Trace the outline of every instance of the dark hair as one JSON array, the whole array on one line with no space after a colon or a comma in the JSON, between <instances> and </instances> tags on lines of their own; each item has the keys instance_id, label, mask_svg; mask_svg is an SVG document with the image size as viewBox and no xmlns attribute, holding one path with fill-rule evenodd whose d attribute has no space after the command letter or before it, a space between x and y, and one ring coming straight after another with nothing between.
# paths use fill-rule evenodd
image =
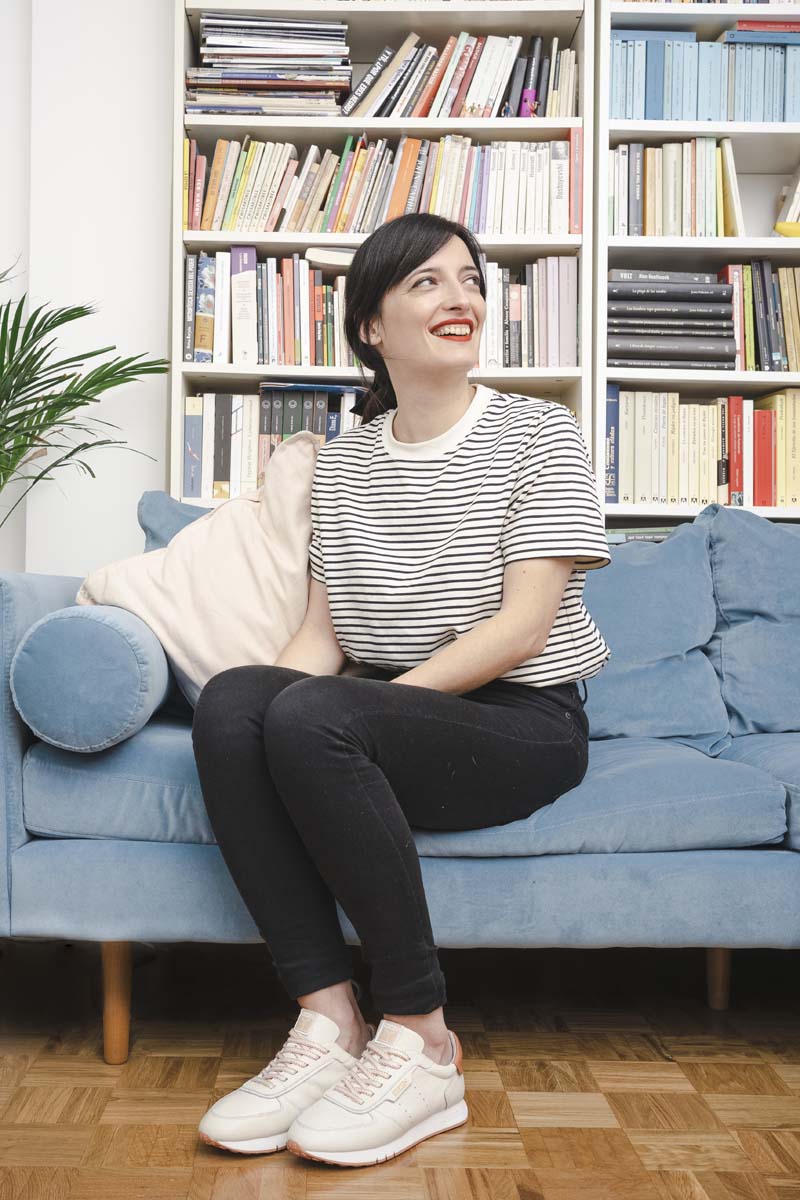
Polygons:
<instances>
[{"instance_id":1,"label":"dark hair","mask_svg":"<svg viewBox=\"0 0 800 1200\"><path fill-rule=\"evenodd\" d=\"M454 235L463 240L478 270L481 296L486 297L486 286L481 260L481 249L473 234L462 224L432 213L410 213L393 219L377 228L356 250L346 275L345 294L344 334L353 353L360 363L375 371L371 385L361 369L361 375L367 390L352 408L364 425L383 412L397 407L396 396L383 358L377 349L361 339L360 331L379 311L384 294L426 261Z\"/></svg>"}]
</instances>

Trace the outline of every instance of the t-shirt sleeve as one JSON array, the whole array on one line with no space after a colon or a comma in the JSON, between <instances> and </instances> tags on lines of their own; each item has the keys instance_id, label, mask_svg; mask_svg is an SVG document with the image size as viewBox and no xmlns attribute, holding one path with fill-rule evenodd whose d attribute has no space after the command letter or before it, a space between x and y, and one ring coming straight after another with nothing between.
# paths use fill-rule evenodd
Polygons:
<instances>
[{"instance_id":1,"label":"t-shirt sleeve","mask_svg":"<svg viewBox=\"0 0 800 1200\"><path fill-rule=\"evenodd\" d=\"M324 584L326 582L319 533L319 499L315 472L312 483L311 500L311 537L309 545L309 565L312 578Z\"/></svg>"},{"instance_id":2,"label":"t-shirt sleeve","mask_svg":"<svg viewBox=\"0 0 800 1200\"><path fill-rule=\"evenodd\" d=\"M544 417L522 454L519 471L500 537L504 563L530 558L551 557L576 557L575 568L581 570L596 569L607 565L611 560L596 484L585 442L577 422L568 408L560 404Z\"/></svg>"}]
</instances>

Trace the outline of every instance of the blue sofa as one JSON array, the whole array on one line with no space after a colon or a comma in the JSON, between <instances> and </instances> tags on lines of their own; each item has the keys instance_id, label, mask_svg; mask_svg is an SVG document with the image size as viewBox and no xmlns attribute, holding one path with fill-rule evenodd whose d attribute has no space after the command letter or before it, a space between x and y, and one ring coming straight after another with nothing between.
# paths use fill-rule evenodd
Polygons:
<instances>
[{"instance_id":1,"label":"blue sofa","mask_svg":"<svg viewBox=\"0 0 800 1200\"><path fill-rule=\"evenodd\" d=\"M713 503L660 543L633 542L612 546L612 564L586 575L585 601L613 651L603 671L587 684L591 739L588 771L581 784L523 821L471 832L415 832L436 941L440 947L706 947L709 1005L726 1008L733 947L800 947L800 529ZM97 941L102 944L105 1061L124 1062L128 1053L132 944L137 941L257 942L261 939L213 840L196 774L190 734L192 710L177 690L156 638L140 619L119 609L74 606L81 579L8 572L0 575L2 813L0 817L0 936ZM150 492L139 507L150 550L202 511ZM93 621L129 653L141 703L136 713L114 711L130 664L81 640ZM98 740L97 728L111 714L121 733ZM348 944L359 945L358 935L340 907L340 922Z\"/></svg>"}]
</instances>

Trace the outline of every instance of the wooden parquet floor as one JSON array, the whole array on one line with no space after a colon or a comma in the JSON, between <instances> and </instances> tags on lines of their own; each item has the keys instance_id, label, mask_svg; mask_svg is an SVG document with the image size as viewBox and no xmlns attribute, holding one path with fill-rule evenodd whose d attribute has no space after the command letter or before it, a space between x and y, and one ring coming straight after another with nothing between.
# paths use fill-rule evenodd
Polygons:
<instances>
[{"instance_id":1,"label":"wooden parquet floor","mask_svg":"<svg viewBox=\"0 0 800 1200\"><path fill-rule=\"evenodd\" d=\"M706 1007L704 953L698 949L507 950L439 951L449 988L445 1018L462 1040L470 1121L379 1166L355 1169L309 1162L286 1152L244 1159L198 1142L197 1123L209 1105L263 1067L282 1044L299 1010L281 989L263 946L217 946L186 943L135 947L130 1058L117 1067L102 1061L99 946L0 939L0 1200L309 1200L329 1196L345 1200L763 1200L800 1200L800 954L775 950L740 950L733 953L731 1005L718 1013ZM354 949L354 976L368 983L358 947ZM371 1021L381 1016L365 1001L364 1014Z\"/></svg>"}]
</instances>

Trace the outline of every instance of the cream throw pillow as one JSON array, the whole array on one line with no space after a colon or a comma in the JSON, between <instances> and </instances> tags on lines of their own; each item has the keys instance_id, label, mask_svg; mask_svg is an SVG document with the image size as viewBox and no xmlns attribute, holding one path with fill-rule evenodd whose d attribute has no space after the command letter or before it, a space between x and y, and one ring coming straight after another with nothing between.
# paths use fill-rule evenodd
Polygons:
<instances>
[{"instance_id":1,"label":"cream throw pillow","mask_svg":"<svg viewBox=\"0 0 800 1200\"><path fill-rule=\"evenodd\" d=\"M87 576L76 596L76 603L114 605L134 613L148 624L160 641L182 690L193 707L205 683L217 673L234 666L250 664L271 665L302 624L307 609L309 581L308 550L311 534L310 497L319 441L310 431L300 431L278 445L268 461L263 488L226 502L179 531L165 548L120 560Z\"/></svg>"}]
</instances>

